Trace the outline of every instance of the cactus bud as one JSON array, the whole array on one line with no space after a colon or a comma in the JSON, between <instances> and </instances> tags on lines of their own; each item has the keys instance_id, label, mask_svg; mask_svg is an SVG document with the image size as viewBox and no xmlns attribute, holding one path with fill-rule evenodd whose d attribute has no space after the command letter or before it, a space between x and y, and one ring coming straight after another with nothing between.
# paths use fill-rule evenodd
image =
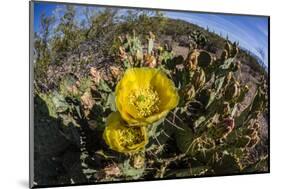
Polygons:
<instances>
[{"instance_id":1,"label":"cactus bud","mask_svg":"<svg viewBox=\"0 0 281 189\"><path fill-rule=\"evenodd\" d=\"M145 163L145 160L143 155L137 154L139 155L135 155L133 158L132 166L137 169L143 168Z\"/></svg>"},{"instance_id":2,"label":"cactus bud","mask_svg":"<svg viewBox=\"0 0 281 189\"><path fill-rule=\"evenodd\" d=\"M255 122L252 127L253 129L258 130L260 129L260 124L257 122Z\"/></svg>"},{"instance_id":3,"label":"cactus bud","mask_svg":"<svg viewBox=\"0 0 281 189\"><path fill-rule=\"evenodd\" d=\"M151 55L145 55L144 61L144 65L150 67L150 68L154 68L158 65L157 64L155 57Z\"/></svg>"},{"instance_id":4,"label":"cactus bud","mask_svg":"<svg viewBox=\"0 0 281 189\"><path fill-rule=\"evenodd\" d=\"M195 71L197 67L198 63L198 59L199 53L197 50L192 50L188 55L186 61L186 68L189 70Z\"/></svg>"},{"instance_id":5,"label":"cactus bud","mask_svg":"<svg viewBox=\"0 0 281 189\"><path fill-rule=\"evenodd\" d=\"M135 56L136 60L138 61L142 61L143 59L143 55L142 51L138 50L137 49Z\"/></svg>"},{"instance_id":6,"label":"cactus bud","mask_svg":"<svg viewBox=\"0 0 281 189\"><path fill-rule=\"evenodd\" d=\"M126 53L124 48L121 46L119 48L119 54L118 55L121 61L125 61L123 60L127 59L127 53Z\"/></svg>"},{"instance_id":7,"label":"cactus bud","mask_svg":"<svg viewBox=\"0 0 281 189\"><path fill-rule=\"evenodd\" d=\"M96 68L92 67L90 70L90 74L92 78L92 79L97 86L100 82L101 78L101 74Z\"/></svg>"},{"instance_id":8,"label":"cactus bud","mask_svg":"<svg viewBox=\"0 0 281 189\"><path fill-rule=\"evenodd\" d=\"M238 52L239 54L239 49L236 42L235 44L234 42L232 49L231 57L232 56L233 57L237 56Z\"/></svg>"},{"instance_id":9,"label":"cactus bud","mask_svg":"<svg viewBox=\"0 0 281 189\"><path fill-rule=\"evenodd\" d=\"M231 46L230 42L226 41L225 44L224 48L227 52L228 56L231 56L232 48L232 44Z\"/></svg>"},{"instance_id":10,"label":"cactus bud","mask_svg":"<svg viewBox=\"0 0 281 189\"><path fill-rule=\"evenodd\" d=\"M252 148L260 141L260 139L258 135L258 130L260 127L259 123L257 122L256 121L253 125L249 125L247 129L244 132L245 135L251 138L250 142L248 143L247 147Z\"/></svg>"},{"instance_id":11,"label":"cactus bud","mask_svg":"<svg viewBox=\"0 0 281 189\"><path fill-rule=\"evenodd\" d=\"M121 75L121 71L119 67L114 66L110 66L110 71L113 77L113 78L117 80Z\"/></svg>"},{"instance_id":12,"label":"cactus bud","mask_svg":"<svg viewBox=\"0 0 281 189\"><path fill-rule=\"evenodd\" d=\"M233 76L232 72L228 72L225 78L225 85L228 85L231 80L233 77Z\"/></svg>"},{"instance_id":13,"label":"cactus bud","mask_svg":"<svg viewBox=\"0 0 281 189\"><path fill-rule=\"evenodd\" d=\"M221 60L224 61L228 58L228 54L227 50L223 50L222 54L221 55Z\"/></svg>"},{"instance_id":14,"label":"cactus bud","mask_svg":"<svg viewBox=\"0 0 281 189\"><path fill-rule=\"evenodd\" d=\"M202 88L205 83L206 78L205 77L205 73L203 69L197 69L194 74L192 79L192 83L193 83L195 89L197 90L201 88Z\"/></svg>"},{"instance_id":15,"label":"cactus bud","mask_svg":"<svg viewBox=\"0 0 281 189\"><path fill-rule=\"evenodd\" d=\"M252 138L247 146L248 148L252 148L256 146L257 143L259 143L260 139L257 135L255 138Z\"/></svg>"},{"instance_id":16,"label":"cactus bud","mask_svg":"<svg viewBox=\"0 0 281 189\"><path fill-rule=\"evenodd\" d=\"M227 87L225 91L225 100L228 101L234 100L236 98L240 96L240 87L238 82L234 82L229 85Z\"/></svg>"},{"instance_id":17,"label":"cactus bud","mask_svg":"<svg viewBox=\"0 0 281 189\"><path fill-rule=\"evenodd\" d=\"M150 56L153 52L153 49L154 45L155 35L151 32L149 32L149 35L147 39L148 41L147 52Z\"/></svg>"},{"instance_id":18,"label":"cactus bud","mask_svg":"<svg viewBox=\"0 0 281 189\"><path fill-rule=\"evenodd\" d=\"M250 88L249 87L248 85L244 85L242 89L242 92L247 93L248 93Z\"/></svg>"},{"instance_id":19,"label":"cactus bud","mask_svg":"<svg viewBox=\"0 0 281 189\"><path fill-rule=\"evenodd\" d=\"M248 135L252 138L256 138L258 136L258 132L256 130L252 133L250 134L252 135Z\"/></svg>"},{"instance_id":20,"label":"cactus bud","mask_svg":"<svg viewBox=\"0 0 281 189\"><path fill-rule=\"evenodd\" d=\"M230 107L229 103L228 102L224 102L223 105L223 115L225 116L229 115L231 110Z\"/></svg>"},{"instance_id":21,"label":"cactus bud","mask_svg":"<svg viewBox=\"0 0 281 189\"><path fill-rule=\"evenodd\" d=\"M93 108L95 102L92 97L91 93L87 91L87 92L84 93L81 97L81 101L84 108L85 109L92 109L92 106Z\"/></svg>"},{"instance_id":22,"label":"cactus bud","mask_svg":"<svg viewBox=\"0 0 281 189\"><path fill-rule=\"evenodd\" d=\"M149 38L155 40L155 36L150 30L149 34Z\"/></svg>"}]
</instances>

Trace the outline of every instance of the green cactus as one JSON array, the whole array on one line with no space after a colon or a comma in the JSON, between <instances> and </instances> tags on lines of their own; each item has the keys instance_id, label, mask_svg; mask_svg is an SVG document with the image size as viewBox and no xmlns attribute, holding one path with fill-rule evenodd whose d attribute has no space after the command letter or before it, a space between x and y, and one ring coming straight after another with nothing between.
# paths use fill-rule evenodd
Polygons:
<instances>
[{"instance_id":1,"label":"green cactus","mask_svg":"<svg viewBox=\"0 0 281 189\"><path fill-rule=\"evenodd\" d=\"M200 52L200 53L198 57L198 66L199 66L204 69L205 68L209 67L210 66L211 66L213 59L212 61L212 57L209 52L208 52L204 50L203 50L201 51Z\"/></svg>"},{"instance_id":2,"label":"green cactus","mask_svg":"<svg viewBox=\"0 0 281 189\"><path fill-rule=\"evenodd\" d=\"M57 89L48 95L38 94L47 103L50 114L55 118L59 118L63 124L71 127L61 129L69 140L75 140L81 151L80 158L82 171L85 179L103 181L130 180L152 178L163 178L187 176L210 175L249 172L256 170L266 161L262 158L256 162L250 162L248 153L259 145L261 140L261 126L258 119L259 115L267 111L267 85L265 79L261 79L252 100L244 109L240 110L240 106L248 96L250 88L236 76L241 64L237 59L239 52L239 44L226 41L220 57L200 48L208 41L202 32L194 31L190 35L197 47L190 50L185 59L183 55L175 56L171 48L165 44L160 44L157 48L155 36L150 32L148 38L142 42L134 32L133 36L128 35L119 39L119 43L116 61L122 69L134 67L151 67L156 68L166 73L169 78L173 80L179 93L180 99L179 105L162 119L147 126L148 142L143 150L134 154L122 154L115 152L107 147L102 140L102 133L105 127L106 119L109 114L116 111L114 88L118 81L118 77L114 80L109 80L96 70L92 70L91 77L87 76L80 77L70 74L63 77ZM97 162L102 165L97 167Z\"/></svg>"}]
</instances>

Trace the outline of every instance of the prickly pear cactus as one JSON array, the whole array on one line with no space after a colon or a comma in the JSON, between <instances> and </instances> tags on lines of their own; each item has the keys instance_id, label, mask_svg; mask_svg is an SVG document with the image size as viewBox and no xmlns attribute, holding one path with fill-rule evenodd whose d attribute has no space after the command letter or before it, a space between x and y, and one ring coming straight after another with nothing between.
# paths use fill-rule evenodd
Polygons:
<instances>
[{"instance_id":1,"label":"prickly pear cactus","mask_svg":"<svg viewBox=\"0 0 281 189\"><path fill-rule=\"evenodd\" d=\"M239 52L239 44L226 41L219 56L202 49L208 38L201 33L195 30L189 37L195 43L186 53L186 58L177 55L165 44L155 43L158 37L151 33L144 39L140 39L137 34L121 36L117 39L118 43L115 58L116 65L109 68L109 76L105 74L103 70L95 67L90 68L88 76L84 77L79 77L74 74L64 75L57 89L43 95L39 91L36 97L45 102L49 115L59 123L60 136L56 136L57 144L67 148L65 140L71 141L71 147L76 149L79 154L74 162L78 165L73 168L80 170L79 178L73 178L72 182L99 182L159 178L170 178L192 176L217 175L250 172L260 172L265 171L267 155L262 153L258 158L252 158L256 148L261 148L262 129L260 118L268 112L267 95L267 83L266 78L261 78L257 83L257 88L250 88L239 76L241 65L236 58Z\"/></svg>"}]
</instances>

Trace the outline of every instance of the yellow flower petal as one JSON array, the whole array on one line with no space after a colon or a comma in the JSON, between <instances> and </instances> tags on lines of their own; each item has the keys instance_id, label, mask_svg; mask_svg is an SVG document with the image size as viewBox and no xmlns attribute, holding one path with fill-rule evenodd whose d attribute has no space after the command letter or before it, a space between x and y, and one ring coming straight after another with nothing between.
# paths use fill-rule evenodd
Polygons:
<instances>
[{"instance_id":1,"label":"yellow flower petal","mask_svg":"<svg viewBox=\"0 0 281 189\"><path fill-rule=\"evenodd\" d=\"M120 114L118 112L114 112L109 115L109 116L106 123L106 127L103 134L103 137L107 145L113 150L123 153L130 153L137 152L143 149L147 143L148 141L145 127L128 127L122 119Z\"/></svg>"},{"instance_id":2,"label":"yellow flower petal","mask_svg":"<svg viewBox=\"0 0 281 189\"><path fill-rule=\"evenodd\" d=\"M116 106L122 117L128 124L132 126L138 125L147 125L152 123L166 116L170 110L176 107L179 101L179 98L177 90L172 80L169 79L161 70L153 68L131 68L126 71L122 79L118 83L115 91L116 93Z\"/></svg>"},{"instance_id":3,"label":"yellow flower petal","mask_svg":"<svg viewBox=\"0 0 281 189\"><path fill-rule=\"evenodd\" d=\"M168 78L163 72L158 72L158 73L154 78L151 83L151 85L155 88L159 95L161 100L160 107L161 110L172 109L176 107L179 101L179 98L177 90L174 85L173 81Z\"/></svg>"}]
</instances>

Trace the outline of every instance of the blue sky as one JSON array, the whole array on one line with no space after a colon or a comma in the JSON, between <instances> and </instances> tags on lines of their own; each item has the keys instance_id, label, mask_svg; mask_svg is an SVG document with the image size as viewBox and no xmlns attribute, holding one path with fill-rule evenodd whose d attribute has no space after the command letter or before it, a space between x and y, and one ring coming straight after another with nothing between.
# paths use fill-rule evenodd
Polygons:
<instances>
[{"instance_id":1,"label":"blue sky","mask_svg":"<svg viewBox=\"0 0 281 189\"><path fill-rule=\"evenodd\" d=\"M34 5L34 29L36 32L40 31L40 17L42 13L44 13L49 16L53 14L54 10L60 5L54 4L50 4L35 2Z\"/></svg>"},{"instance_id":2,"label":"blue sky","mask_svg":"<svg viewBox=\"0 0 281 189\"><path fill-rule=\"evenodd\" d=\"M215 14L193 13L189 12L185 13L181 12L165 12L168 17L177 19L181 19L198 25L205 28L209 27L212 32L214 30L217 34L221 34L225 37L228 36L231 41L239 41L240 46L249 50L263 60L267 66L268 54L268 17L251 16L237 15ZM263 55L259 54L261 50L265 54Z\"/></svg>"},{"instance_id":3,"label":"blue sky","mask_svg":"<svg viewBox=\"0 0 281 189\"><path fill-rule=\"evenodd\" d=\"M227 34L231 41L239 41L240 46L250 51L264 61L265 65L269 64L268 63L268 17L253 16L235 15L206 13L184 12L167 11L163 11L167 17L184 20L198 25L205 28L208 27L211 31L215 31L217 34L221 34L225 37ZM47 15L57 14L56 15L61 14L60 10L65 6L61 4L35 2L34 11L34 28L35 32L40 31L40 16L43 12ZM79 15L79 11L81 14L85 6L77 6L78 15L78 19L83 18ZM92 6L90 10L100 9L100 8Z\"/></svg>"}]
</instances>

